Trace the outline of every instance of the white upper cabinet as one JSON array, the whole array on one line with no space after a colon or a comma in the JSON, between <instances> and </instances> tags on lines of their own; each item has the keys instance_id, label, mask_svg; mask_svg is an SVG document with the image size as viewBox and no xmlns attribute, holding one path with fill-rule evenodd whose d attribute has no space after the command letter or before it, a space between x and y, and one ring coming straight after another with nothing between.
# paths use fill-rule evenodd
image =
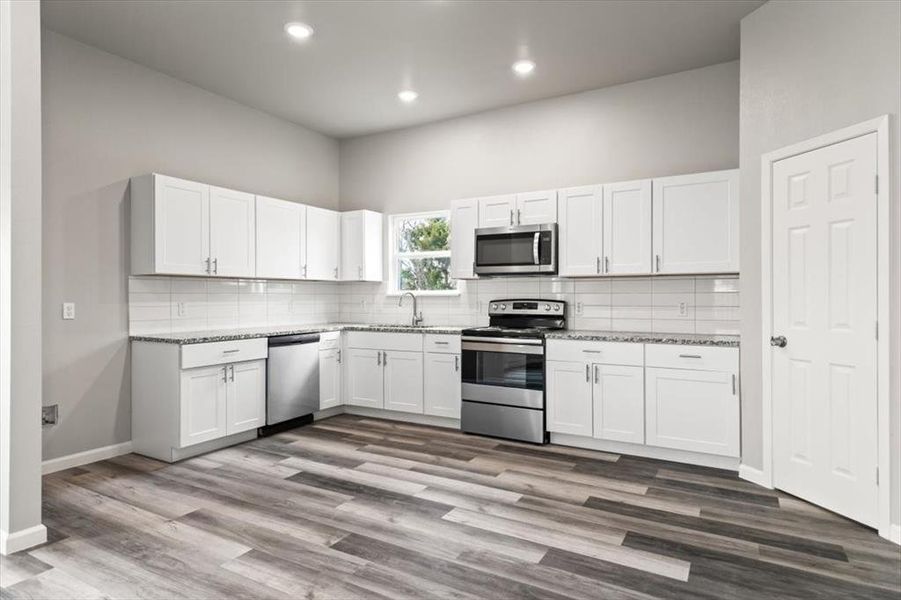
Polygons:
<instances>
[{"instance_id":1,"label":"white upper cabinet","mask_svg":"<svg viewBox=\"0 0 901 600\"><path fill-rule=\"evenodd\" d=\"M517 198L515 194L502 195L482 198L478 199L478 211L479 219L478 223L480 228L513 226L515 223L516 199Z\"/></svg>"},{"instance_id":2,"label":"white upper cabinet","mask_svg":"<svg viewBox=\"0 0 901 600\"><path fill-rule=\"evenodd\" d=\"M603 235L603 255L600 269L602 274L624 274L633 275L650 274L652 266L652 237L651 233L652 217L652 184L650 179L629 182L605 184L603 192L603 218L604 222Z\"/></svg>"},{"instance_id":3,"label":"white upper cabinet","mask_svg":"<svg viewBox=\"0 0 901 600\"><path fill-rule=\"evenodd\" d=\"M131 212L131 258L133 274L207 275L210 255L209 220L209 185L156 174L132 178L130 190Z\"/></svg>"},{"instance_id":4,"label":"white upper cabinet","mask_svg":"<svg viewBox=\"0 0 901 600\"><path fill-rule=\"evenodd\" d=\"M455 279L472 279L476 278L474 271L474 262L475 230L478 226L479 202L476 198L451 201L451 227L450 236L451 258L450 276Z\"/></svg>"},{"instance_id":5,"label":"white upper cabinet","mask_svg":"<svg viewBox=\"0 0 901 600\"><path fill-rule=\"evenodd\" d=\"M341 215L337 211L309 206L306 209L306 228L304 237L306 244L304 268L304 275L306 279L319 280L338 280L341 251Z\"/></svg>"},{"instance_id":6,"label":"white upper cabinet","mask_svg":"<svg viewBox=\"0 0 901 600\"><path fill-rule=\"evenodd\" d=\"M211 186L209 197L209 224L211 268L211 275L234 277L253 277L255 273L255 198L252 194Z\"/></svg>"},{"instance_id":7,"label":"white upper cabinet","mask_svg":"<svg viewBox=\"0 0 901 600\"><path fill-rule=\"evenodd\" d=\"M715 273L738 272L739 268L739 174L737 170L731 170L662 178L653 180L653 238L654 272L663 274L676 273Z\"/></svg>"},{"instance_id":8,"label":"white upper cabinet","mask_svg":"<svg viewBox=\"0 0 901 600\"><path fill-rule=\"evenodd\" d=\"M383 222L381 213L366 210L358 210L341 213L341 265L340 276L343 281L383 281L383 245L382 240Z\"/></svg>"},{"instance_id":9,"label":"white upper cabinet","mask_svg":"<svg viewBox=\"0 0 901 600\"><path fill-rule=\"evenodd\" d=\"M603 226L602 218L603 212L602 186L594 185L563 189L559 191L559 268L559 276L591 276L601 274L601 265Z\"/></svg>"},{"instance_id":10,"label":"white upper cabinet","mask_svg":"<svg viewBox=\"0 0 901 600\"><path fill-rule=\"evenodd\" d=\"M515 225L523 225L557 223L557 190L551 190L516 194L516 206Z\"/></svg>"},{"instance_id":11,"label":"white upper cabinet","mask_svg":"<svg viewBox=\"0 0 901 600\"><path fill-rule=\"evenodd\" d=\"M304 276L303 269L305 262L306 205L267 197L256 196L256 276L261 278L282 279L300 279Z\"/></svg>"}]
</instances>

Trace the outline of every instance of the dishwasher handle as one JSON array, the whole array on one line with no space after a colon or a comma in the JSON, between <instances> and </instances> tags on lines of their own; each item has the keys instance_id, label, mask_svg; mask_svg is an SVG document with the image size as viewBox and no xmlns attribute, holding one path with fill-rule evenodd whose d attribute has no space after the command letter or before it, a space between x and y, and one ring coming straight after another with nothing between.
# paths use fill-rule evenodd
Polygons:
<instances>
[{"instance_id":1,"label":"dishwasher handle","mask_svg":"<svg viewBox=\"0 0 901 600\"><path fill-rule=\"evenodd\" d=\"M305 334L287 335L272 337L268 337L268 346L273 347L293 345L303 344L318 343L320 340L320 334L316 333L311 334Z\"/></svg>"}]
</instances>

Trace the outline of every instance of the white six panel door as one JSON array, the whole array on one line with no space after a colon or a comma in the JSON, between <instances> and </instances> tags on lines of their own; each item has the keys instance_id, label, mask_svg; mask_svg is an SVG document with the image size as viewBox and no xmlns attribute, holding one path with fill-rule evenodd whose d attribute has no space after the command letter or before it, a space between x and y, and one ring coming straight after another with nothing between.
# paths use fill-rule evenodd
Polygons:
<instances>
[{"instance_id":1,"label":"white six panel door","mask_svg":"<svg viewBox=\"0 0 901 600\"><path fill-rule=\"evenodd\" d=\"M516 225L557 223L557 194L556 190L551 190L516 194Z\"/></svg>"},{"instance_id":2,"label":"white six panel door","mask_svg":"<svg viewBox=\"0 0 901 600\"><path fill-rule=\"evenodd\" d=\"M153 175L154 193L154 224L155 272L164 274L207 275L207 260L210 256L209 215L210 189L208 185L161 175Z\"/></svg>"},{"instance_id":3,"label":"white six panel door","mask_svg":"<svg viewBox=\"0 0 901 600\"><path fill-rule=\"evenodd\" d=\"M723 273L739 271L739 219L739 176L738 169L653 179L653 244L655 273Z\"/></svg>"},{"instance_id":4,"label":"white six panel door","mask_svg":"<svg viewBox=\"0 0 901 600\"><path fill-rule=\"evenodd\" d=\"M455 200L451 204L451 229L450 236L451 258L451 277L457 279L475 279L474 269L474 258L475 230L478 226L478 200L474 199Z\"/></svg>"},{"instance_id":5,"label":"white six panel door","mask_svg":"<svg viewBox=\"0 0 901 600\"><path fill-rule=\"evenodd\" d=\"M776 487L870 526L877 525L877 395L876 391L877 247L877 210L875 184L877 154L876 137L874 133L776 162L773 167L773 257L773 335L787 337L785 348L773 347L773 407L774 475Z\"/></svg>"},{"instance_id":6,"label":"white six panel door","mask_svg":"<svg viewBox=\"0 0 901 600\"><path fill-rule=\"evenodd\" d=\"M212 275L238 277L255 277L255 197L251 194L210 186L209 215L210 255L213 262Z\"/></svg>"},{"instance_id":7,"label":"white six panel door","mask_svg":"<svg viewBox=\"0 0 901 600\"><path fill-rule=\"evenodd\" d=\"M547 385L547 430L551 432L587 436L592 436L592 409L590 364L572 361L546 361Z\"/></svg>"},{"instance_id":8,"label":"white six panel door","mask_svg":"<svg viewBox=\"0 0 901 600\"><path fill-rule=\"evenodd\" d=\"M595 364L593 368L593 402L594 438L642 444L645 442L644 377L644 368L640 366L627 366Z\"/></svg>"},{"instance_id":9,"label":"white six panel door","mask_svg":"<svg viewBox=\"0 0 901 600\"><path fill-rule=\"evenodd\" d=\"M628 182L603 185L604 255L601 270L603 274L650 274L652 266L652 238L651 234L652 214L652 185L650 179Z\"/></svg>"},{"instance_id":10,"label":"white six panel door","mask_svg":"<svg viewBox=\"0 0 901 600\"><path fill-rule=\"evenodd\" d=\"M256 196L256 277L269 278L299 279L303 277L303 266L305 262L305 224L306 206L297 203L271 198Z\"/></svg>"},{"instance_id":11,"label":"white six panel door","mask_svg":"<svg viewBox=\"0 0 901 600\"><path fill-rule=\"evenodd\" d=\"M229 379L227 394L227 419L226 436L258 428L265 425L266 397L266 360L261 360L236 363L228 365Z\"/></svg>"},{"instance_id":12,"label":"white six panel door","mask_svg":"<svg viewBox=\"0 0 901 600\"><path fill-rule=\"evenodd\" d=\"M603 210L602 186L596 185L564 189L559 191L559 250L560 254L559 271L560 276L593 276L601 273L601 263L603 228L602 222Z\"/></svg>"},{"instance_id":13,"label":"white six panel door","mask_svg":"<svg viewBox=\"0 0 901 600\"><path fill-rule=\"evenodd\" d=\"M479 227L503 227L515 225L516 194L509 194L482 198L478 199L479 205Z\"/></svg>"}]
</instances>

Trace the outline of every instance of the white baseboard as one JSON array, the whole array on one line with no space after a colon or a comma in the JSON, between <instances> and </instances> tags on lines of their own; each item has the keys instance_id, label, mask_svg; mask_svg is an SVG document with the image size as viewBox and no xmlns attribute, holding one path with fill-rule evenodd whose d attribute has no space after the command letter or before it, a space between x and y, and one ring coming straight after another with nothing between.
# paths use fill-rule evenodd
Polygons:
<instances>
[{"instance_id":1,"label":"white baseboard","mask_svg":"<svg viewBox=\"0 0 901 600\"><path fill-rule=\"evenodd\" d=\"M892 524L890 527L889 535L888 539L896 544L901 545L901 525L897 524Z\"/></svg>"},{"instance_id":2,"label":"white baseboard","mask_svg":"<svg viewBox=\"0 0 901 600\"><path fill-rule=\"evenodd\" d=\"M739 477L743 479L769 489L773 489L773 486L763 471L745 464L741 464L739 467Z\"/></svg>"},{"instance_id":3,"label":"white baseboard","mask_svg":"<svg viewBox=\"0 0 901 600\"><path fill-rule=\"evenodd\" d=\"M132 452L132 441L121 443L93 449L43 461L42 466L42 473L46 475L51 473L111 458Z\"/></svg>"},{"instance_id":4,"label":"white baseboard","mask_svg":"<svg viewBox=\"0 0 901 600\"><path fill-rule=\"evenodd\" d=\"M628 455L717 468L734 471L738 471L738 459L729 457L630 443L595 439L597 438L567 434L551 433L550 438L551 443L611 453Z\"/></svg>"},{"instance_id":5,"label":"white baseboard","mask_svg":"<svg viewBox=\"0 0 901 600\"><path fill-rule=\"evenodd\" d=\"M44 543L47 539L47 531L45 525L39 524L23 530L11 533L0 530L0 554L7 555Z\"/></svg>"}]
</instances>

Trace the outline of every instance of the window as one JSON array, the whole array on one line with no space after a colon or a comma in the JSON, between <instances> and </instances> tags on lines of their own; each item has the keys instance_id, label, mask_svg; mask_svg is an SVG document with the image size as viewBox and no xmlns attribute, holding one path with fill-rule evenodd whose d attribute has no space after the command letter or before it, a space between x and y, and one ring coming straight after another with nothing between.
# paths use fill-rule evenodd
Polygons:
<instances>
[{"instance_id":1,"label":"window","mask_svg":"<svg viewBox=\"0 0 901 600\"><path fill-rule=\"evenodd\" d=\"M457 293L457 282L450 277L449 211L400 215L391 216L391 261L390 266L391 292L398 293L409 291L426 294L450 294Z\"/></svg>"}]
</instances>

